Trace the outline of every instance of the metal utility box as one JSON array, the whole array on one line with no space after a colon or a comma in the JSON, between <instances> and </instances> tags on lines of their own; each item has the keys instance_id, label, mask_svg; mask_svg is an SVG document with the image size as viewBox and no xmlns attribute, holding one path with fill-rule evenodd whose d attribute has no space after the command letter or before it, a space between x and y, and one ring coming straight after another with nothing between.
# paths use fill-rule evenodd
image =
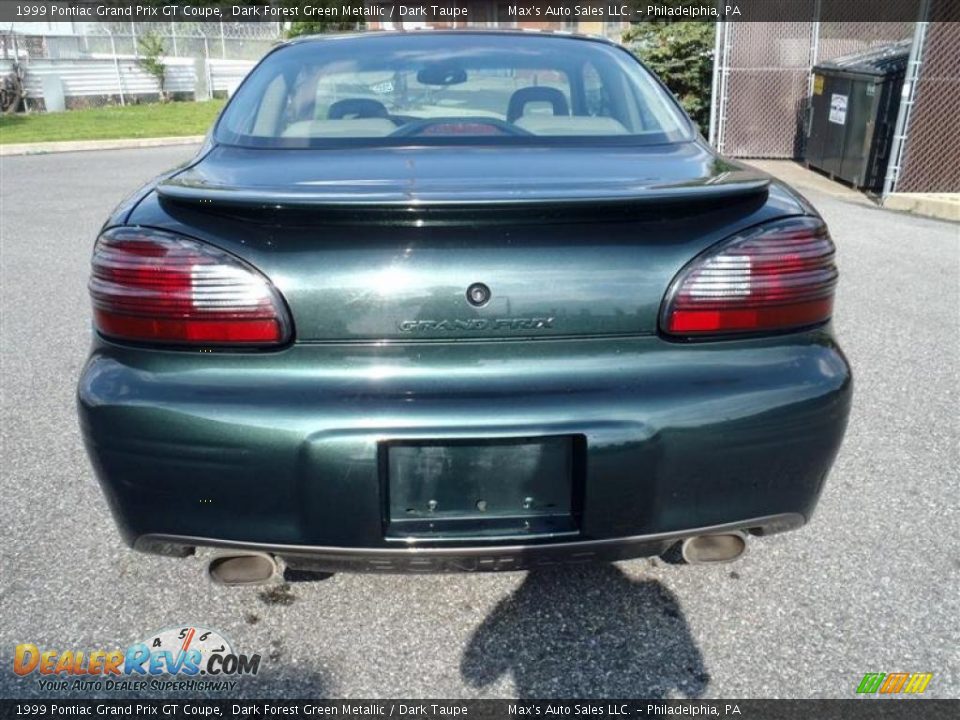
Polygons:
<instances>
[{"instance_id":1,"label":"metal utility box","mask_svg":"<svg viewBox=\"0 0 960 720\"><path fill-rule=\"evenodd\" d=\"M832 178L842 180L856 187L874 191L881 191L894 131L902 87L910 50L910 40L905 41L820 63L813 68L813 92L810 103L805 160L807 165L825 172Z\"/></svg>"}]
</instances>

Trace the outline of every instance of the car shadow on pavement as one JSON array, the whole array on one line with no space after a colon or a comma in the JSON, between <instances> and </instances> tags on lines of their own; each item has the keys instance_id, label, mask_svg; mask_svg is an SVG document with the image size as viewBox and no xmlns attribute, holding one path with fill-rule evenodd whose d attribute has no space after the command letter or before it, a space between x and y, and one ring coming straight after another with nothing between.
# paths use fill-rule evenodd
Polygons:
<instances>
[{"instance_id":1,"label":"car shadow on pavement","mask_svg":"<svg viewBox=\"0 0 960 720\"><path fill-rule=\"evenodd\" d=\"M472 635L461 662L461 672L468 685L482 689L510 674L519 698L574 697L578 698L625 697L652 699L671 697L701 698L710 678L674 595L656 580L631 580L616 565L586 565L570 568L531 571L517 590L501 601Z\"/></svg>"}]
</instances>

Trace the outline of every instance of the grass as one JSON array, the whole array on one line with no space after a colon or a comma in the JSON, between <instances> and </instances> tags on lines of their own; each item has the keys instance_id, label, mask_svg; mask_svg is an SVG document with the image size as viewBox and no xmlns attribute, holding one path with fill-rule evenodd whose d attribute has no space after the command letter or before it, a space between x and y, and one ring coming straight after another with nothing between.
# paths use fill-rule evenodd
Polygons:
<instances>
[{"instance_id":1,"label":"grass","mask_svg":"<svg viewBox=\"0 0 960 720\"><path fill-rule=\"evenodd\" d=\"M8 115L0 115L0 144L127 138L144 138L198 135L205 134L224 103L223 99L203 102L170 102L73 110L64 112Z\"/></svg>"}]
</instances>

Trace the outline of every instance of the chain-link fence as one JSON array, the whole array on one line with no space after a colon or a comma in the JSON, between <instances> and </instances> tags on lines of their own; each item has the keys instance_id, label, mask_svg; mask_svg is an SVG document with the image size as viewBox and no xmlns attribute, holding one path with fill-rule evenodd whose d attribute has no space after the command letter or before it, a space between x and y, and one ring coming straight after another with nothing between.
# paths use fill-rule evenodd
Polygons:
<instances>
[{"instance_id":1,"label":"chain-link fence","mask_svg":"<svg viewBox=\"0 0 960 720\"><path fill-rule=\"evenodd\" d=\"M146 70L142 61L148 54L157 54L165 67L163 93L172 98L201 100L230 93L249 70L284 35L281 23L245 22L197 23L190 22L152 23L79 23L66 31L35 34L8 32L0 36L0 75L6 75L18 62L25 92L24 108L31 111L134 103L157 100L161 94L160 82Z\"/></svg>"},{"instance_id":2,"label":"chain-link fence","mask_svg":"<svg viewBox=\"0 0 960 720\"><path fill-rule=\"evenodd\" d=\"M937 22L927 25L922 51L918 56L919 68L913 98L913 104L904 133L904 144L899 172L895 173L893 189L897 192L960 192L960 22Z\"/></svg>"},{"instance_id":3,"label":"chain-link fence","mask_svg":"<svg viewBox=\"0 0 960 720\"><path fill-rule=\"evenodd\" d=\"M821 61L911 37L914 23L814 22L731 22L722 24L718 73L718 86L715 90L715 127L713 141L720 151L730 156L752 158L798 158L802 156L812 67Z\"/></svg>"},{"instance_id":4,"label":"chain-link fence","mask_svg":"<svg viewBox=\"0 0 960 720\"><path fill-rule=\"evenodd\" d=\"M140 56L144 38L151 37L158 39L167 57L194 58L200 57L241 60L257 60L283 35L281 22L228 22L212 23L190 22L130 22L126 23L80 23L76 32L59 33L46 31L42 34L7 33L2 36L2 59L80 59L105 55Z\"/></svg>"},{"instance_id":5,"label":"chain-link fence","mask_svg":"<svg viewBox=\"0 0 960 720\"><path fill-rule=\"evenodd\" d=\"M717 104L714 137L714 143L721 152L731 156L789 158L796 157L800 150L811 60L815 52L814 24L807 22L723 22L717 74L719 86L713 93Z\"/></svg>"},{"instance_id":6,"label":"chain-link fence","mask_svg":"<svg viewBox=\"0 0 960 720\"><path fill-rule=\"evenodd\" d=\"M805 22L727 22L718 25L710 139L721 152L732 157L797 159L803 158L813 66L820 62L902 40L912 40L915 48L904 86L901 114L884 192L960 192L960 23L944 21L946 0L893 0L917 8L918 22L809 21ZM809 0L812 18L827 0ZM833 5L830 17L843 17ZM857 9L850 7L851 18L856 16Z\"/></svg>"}]
</instances>

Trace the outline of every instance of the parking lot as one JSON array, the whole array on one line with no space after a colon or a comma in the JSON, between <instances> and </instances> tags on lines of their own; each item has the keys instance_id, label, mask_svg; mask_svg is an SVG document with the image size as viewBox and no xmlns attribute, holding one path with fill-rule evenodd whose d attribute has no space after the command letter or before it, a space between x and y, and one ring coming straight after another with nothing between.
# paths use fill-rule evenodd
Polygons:
<instances>
[{"instance_id":1,"label":"parking lot","mask_svg":"<svg viewBox=\"0 0 960 720\"><path fill-rule=\"evenodd\" d=\"M742 561L719 567L674 566L651 560L531 573L430 576L339 575L322 582L295 584L271 591L215 587L205 579L203 557L176 560L137 554L122 545L83 450L76 421L73 395L90 337L86 281L91 244L109 209L142 181L190 156L190 147L3 158L0 162L2 303L2 464L0 468L0 697L45 697L34 677L18 678L10 670L15 645L27 642L57 650L123 648L160 629L193 625L218 629L240 651L264 656L258 676L240 680L233 694L254 697L851 697L864 672L933 672L927 696L960 697L960 542L958 416L960 377L960 225L902 215L812 192L807 195L826 217L838 246L841 279L836 316L837 333L855 371L855 401L847 437L813 521L800 531L753 542Z\"/></svg>"}]
</instances>

